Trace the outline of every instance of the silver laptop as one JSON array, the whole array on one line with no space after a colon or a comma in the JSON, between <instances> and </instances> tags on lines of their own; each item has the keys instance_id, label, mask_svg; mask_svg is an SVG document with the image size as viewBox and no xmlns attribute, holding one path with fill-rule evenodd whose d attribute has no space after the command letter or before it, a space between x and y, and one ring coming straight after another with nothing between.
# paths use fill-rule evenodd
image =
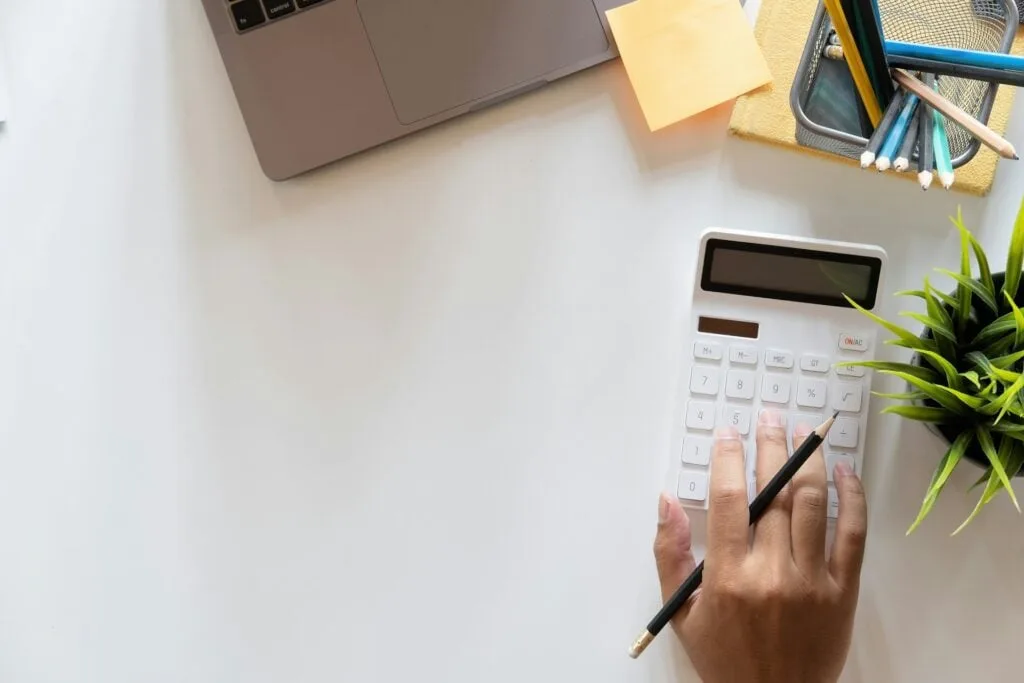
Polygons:
<instances>
[{"instance_id":1,"label":"silver laptop","mask_svg":"<svg viewBox=\"0 0 1024 683\"><path fill-rule=\"evenodd\" d=\"M202 0L264 173L274 180L284 179L462 114L493 104L613 57L615 53L603 12L628 0Z\"/></svg>"}]
</instances>

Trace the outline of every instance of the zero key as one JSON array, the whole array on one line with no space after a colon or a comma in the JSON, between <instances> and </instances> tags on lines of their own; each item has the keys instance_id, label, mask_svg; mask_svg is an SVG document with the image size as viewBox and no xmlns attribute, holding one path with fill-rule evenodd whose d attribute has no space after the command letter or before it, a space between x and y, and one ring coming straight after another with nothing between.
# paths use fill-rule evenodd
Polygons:
<instances>
[{"instance_id":1,"label":"zero key","mask_svg":"<svg viewBox=\"0 0 1024 683\"><path fill-rule=\"evenodd\" d=\"M704 472L684 469L680 472L677 487L677 497L681 499L699 502L703 502L706 499L708 486L708 475Z\"/></svg>"}]
</instances>

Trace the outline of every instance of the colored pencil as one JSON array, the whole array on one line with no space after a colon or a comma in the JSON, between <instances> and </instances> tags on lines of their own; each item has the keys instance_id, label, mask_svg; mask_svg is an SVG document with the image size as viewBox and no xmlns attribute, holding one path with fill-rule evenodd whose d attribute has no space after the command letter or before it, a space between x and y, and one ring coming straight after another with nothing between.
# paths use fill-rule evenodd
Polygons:
<instances>
[{"instance_id":1,"label":"colored pencil","mask_svg":"<svg viewBox=\"0 0 1024 683\"><path fill-rule=\"evenodd\" d=\"M919 105L916 110L907 130L904 140L896 159L893 162L893 169L898 172L903 172L908 169L915 150L919 129L919 118L924 107Z\"/></svg>"},{"instance_id":2,"label":"colored pencil","mask_svg":"<svg viewBox=\"0 0 1024 683\"><path fill-rule=\"evenodd\" d=\"M962 65L928 59L888 55L888 62L891 67L898 67L917 71L994 83L1024 87L1024 72Z\"/></svg>"},{"instance_id":3,"label":"colored pencil","mask_svg":"<svg viewBox=\"0 0 1024 683\"><path fill-rule=\"evenodd\" d=\"M880 171L888 170L893 159L901 147L909 125L917 108L919 98L911 93L906 99L898 117L891 127L875 161L876 168Z\"/></svg>"},{"instance_id":4,"label":"colored pencil","mask_svg":"<svg viewBox=\"0 0 1024 683\"><path fill-rule=\"evenodd\" d=\"M952 166L950 149L943 116L937 111L933 111L934 118L933 145L935 152L935 163L938 177L944 189L949 189L954 181L954 174Z\"/></svg>"},{"instance_id":5,"label":"colored pencil","mask_svg":"<svg viewBox=\"0 0 1024 683\"><path fill-rule=\"evenodd\" d=\"M974 51L941 46L909 43L898 41L887 40L885 44L886 54L895 57L911 57L936 60L959 65L1001 69L1020 72L1024 72L1024 56L1013 55L1002 53Z\"/></svg>"},{"instance_id":6,"label":"colored pencil","mask_svg":"<svg viewBox=\"0 0 1024 683\"><path fill-rule=\"evenodd\" d=\"M751 527L760 519L769 506L816 450L824 441L839 414L839 410L817 427L795 450L793 454L768 482L749 505L748 512ZM703 560L690 574L649 623L643 633L634 641L629 650L629 656L635 659L641 654L701 585L703 577L704 565Z\"/></svg>"},{"instance_id":7,"label":"colored pencil","mask_svg":"<svg viewBox=\"0 0 1024 683\"><path fill-rule=\"evenodd\" d=\"M845 16L842 11L839 0L822 0L844 48L847 64L853 77L856 87L861 99L864 103L870 120L873 126L878 126L882 119L882 112L869 79L862 59Z\"/></svg>"},{"instance_id":8,"label":"colored pencil","mask_svg":"<svg viewBox=\"0 0 1024 683\"><path fill-rule=\"evenodd\" d=\"M947 117L958 123L981 142L1005 158L1014 159L1019 158L1013 145L972 116L956 105L902 70L896 69L893 72L899 84L929 103L932 107L940 111Z\"/></svg>"},{"instance_id":9,"label":"colored pencil","mask_svg":"<svg viewBox=\"0 0 1024 683\"><path fill-rule=\"evenodd\" d=\"M860 159L861 167L868 168L874 161L885 140L888 131L900 112L905 98L905 90L899 89L886 110L884 117L868 140L867 146Z\"/></svg>"},{"instance_id":10,"label":"colored pencil","mask_svg":"<svg viewBox=\"0 0 1024 683\"><path fill-rule=\"evenodd\" d=\"M923 99L920 108L918 143L919 143L918 178L923 191L929 189L933 179L932 169L933 165L933 134L934 120L931 107ZM930 89L935 82L935 77L930 74L923 74L925 82Z\"/></svg>"},{"instance_id":11,"label":"colored pencil","mask_svg":"<svg viewBox=\"0 0 1024 683\"><path fill-rule=\"evenodd\" d=\"M850 0L858 22L858 27L862 34L861 53L870 74L878 74L874 81L876 96L881 107L887 107L895 92L891 77L887 66L885 44L880 13L877 4L877 0Z\"/></svg>"}]
</instances>

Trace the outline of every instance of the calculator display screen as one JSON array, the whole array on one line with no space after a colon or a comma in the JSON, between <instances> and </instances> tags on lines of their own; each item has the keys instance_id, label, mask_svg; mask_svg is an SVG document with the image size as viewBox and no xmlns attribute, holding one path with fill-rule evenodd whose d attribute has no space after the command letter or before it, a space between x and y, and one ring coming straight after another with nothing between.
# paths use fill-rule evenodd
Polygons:
<instances>
[{"instance_id":1,"label":"calculator display screen","mask_svg":"<svg viewBox=\"0 0 1024 683\"><path fill-rule=\"evenodd\" d=\"M843 307L850 307L843 297L844 293L866 309L874 308L882 262L878 258L805 249L712 239L707 244L701 284L702 290Z\"/></svg>"}]
</instances>

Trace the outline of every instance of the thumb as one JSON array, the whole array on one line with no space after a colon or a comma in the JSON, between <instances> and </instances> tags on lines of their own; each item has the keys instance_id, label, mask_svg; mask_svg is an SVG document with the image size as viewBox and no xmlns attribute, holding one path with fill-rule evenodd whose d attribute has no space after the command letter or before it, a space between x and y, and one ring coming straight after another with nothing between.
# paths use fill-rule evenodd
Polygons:
<instances>
[{"instance_id":1,"label":"thumb","mask_svg":"<svg viewBox=\"0 0 1024 683\"><path fill-rule=\"evenodd\" d=\"M654 551L661 588L662 600L667 601L697 566L691 549L691 533L689 520L676 497L664 494L660 496L657 534L654 543Z\"/></svg>"}]
</instances>

